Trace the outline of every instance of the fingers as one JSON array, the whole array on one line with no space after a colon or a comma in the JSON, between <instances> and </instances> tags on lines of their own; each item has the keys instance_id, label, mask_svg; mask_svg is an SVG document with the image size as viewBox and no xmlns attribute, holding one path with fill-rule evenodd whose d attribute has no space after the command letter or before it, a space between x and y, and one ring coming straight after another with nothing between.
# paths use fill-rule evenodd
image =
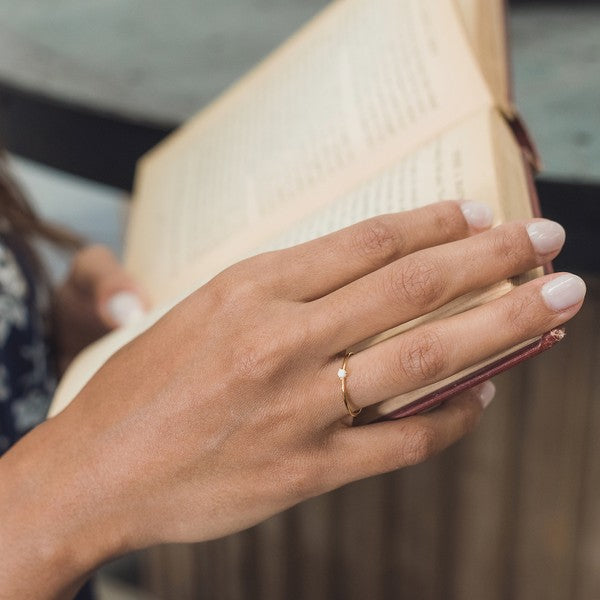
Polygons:
<instances>
[{"instance_id":1,"label":"fingers","mask_svg":"<svg viewBox=\"0 0 600 600\"><path fill-rule=\"evenodd\" d=\"M147 300L131 276L127 273L118 260L107 247L96 245L84 249L76 255L68 279L68 283L74 286L82 295L87 296L96 307L97 313L107 326L112 328L130 323L140 317L145 311L148 305Z\"/></svg>"},{"instance_id":2,"label":"fingers","mask_svg":"<svg viewBox=\"0 0 600 600\"><path fill-rule=\"evenodd\" d=\"M580 309L585 293L585 284L578 276L567 274L560 274L541 278L517 288L502 298L452 317L421 326L375 345L350 357L346 384L353 406L363 407L442 380L520 343L535 338L567 321ZM337 418L345 415L341 401L337 407ZM332 365L329 372L334 374L336 366Z\"/></svg>"},{"instance_id":3,"label":"fingers","mask_svg":"<svg viewBox=\"0 0 600 600\"><path fill-rule=\"evenodd\" d=\"M466 237L470 233L490 227L494 215L487 205L473 202L442 202L411 211L378 216L309 242L272 254L277 259L271 270L286 276L279 282L287 294L297 300L311 300L320 297L401 257L422 249Z\"/></svg>"},{"instance_id":4,"label":"fingers","mask_svg":"<svg viewBox=\"0 0 600 600\"><path fill-rule=\"evenodd\" d=\"M422 462L443 450L472 430L477 424L485 407L493 398L495 389L491 382L487 382L478 387L450 399L442 406L428 413L394 421L338 430L335 434L331 446L333 455L332 462L339 465L340 481L335 482L339 485L358 479L394 470Z\"/></svg>"},{"instance_id":5,"label":"fingers","mask_svg":"<svg viewBox=\"0 0 600 600\"><path fill-rule=\"evenodd\" d=\"M562 226L550 221L538 219L524 223L510 223L472 237L415 252L353 282L312 303L314 318L320 321L325 340L329 340L331 354L336 354L378 333L425 314L468 292L479 289L546 263L558 253L564 242L565 235Z\"/></svg>"}]
</instances>

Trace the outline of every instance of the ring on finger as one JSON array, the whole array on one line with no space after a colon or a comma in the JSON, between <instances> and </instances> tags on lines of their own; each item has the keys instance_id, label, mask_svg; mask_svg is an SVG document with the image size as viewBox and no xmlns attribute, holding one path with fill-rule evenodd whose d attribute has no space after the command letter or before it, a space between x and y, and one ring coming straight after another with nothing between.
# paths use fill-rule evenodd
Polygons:
<instances>
[{"instance_id":1,"label":"ring on finger","mask_svg":"<svg viewBox=\"0 0 600 600\"><path fill-rule=\"evenodd\" d=\"M347 412L351 417L355 417L359 415L362 410L362 407L356 408L352 408L349 400L347 391L346 380L348 376L347 364L349 357L354 354L348 350L344 357L342 365L337 374L341 382L341 390L343 402Z\"/></svg>"}]
</instances>

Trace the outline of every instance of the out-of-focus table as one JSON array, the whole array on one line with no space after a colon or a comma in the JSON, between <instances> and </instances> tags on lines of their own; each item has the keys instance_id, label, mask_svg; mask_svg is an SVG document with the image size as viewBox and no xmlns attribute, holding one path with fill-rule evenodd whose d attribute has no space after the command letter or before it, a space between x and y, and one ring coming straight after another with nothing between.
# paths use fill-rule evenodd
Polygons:
<instances>
[{"instance_id":1,"label":"out-of-focus table","mask_svg":"<svg viewBox=\"0 0 600 600\"><path fill-rule=\"evenodd\" d=\"M134 164L138 157L182 121L200 109L326 4L323 0L176 0L168 3L157 0L129 0L98 2L91 0L24 1L0 0L0 135L11 151L52 166L126 189L131 185ZM538 185L545 213L566 223L573 241L563 254L563 263L597 270L599 257L597 235L600 217L600 8L599 4L572 2L516 2L511 11L510 25L516 100L539 146L546 167Z\"/></svg>"}]
</instances>

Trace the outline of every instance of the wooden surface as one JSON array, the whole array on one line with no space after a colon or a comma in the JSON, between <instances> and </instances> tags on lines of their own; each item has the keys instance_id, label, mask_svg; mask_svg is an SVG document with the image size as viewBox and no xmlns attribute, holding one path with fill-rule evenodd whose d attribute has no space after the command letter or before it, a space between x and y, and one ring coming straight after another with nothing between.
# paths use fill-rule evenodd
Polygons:
<instances>
[{"instance_id":1,"label":"wooden surface","mask_svg":"<svg viewBox=\"0 0 600 600\"><path fill-rule=\"evenodd\" d=\"M476 432L449 451L426 464L357 483L294 508L250 530L228 538L204 544L155 548L139 556L146 586L161 599L328 600L431 599L594 600L600 595L600 278L587 278L589 292L585 310L569 325L567 338L551 351L497 379L499 393Z\"/></svg>"}]
</instances>

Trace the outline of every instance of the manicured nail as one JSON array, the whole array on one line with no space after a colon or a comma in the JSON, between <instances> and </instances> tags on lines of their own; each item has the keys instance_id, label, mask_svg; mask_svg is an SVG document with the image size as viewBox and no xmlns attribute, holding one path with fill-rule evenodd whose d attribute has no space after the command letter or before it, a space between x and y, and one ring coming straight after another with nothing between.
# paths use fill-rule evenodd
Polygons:
<instances>
[{"instance_id":1,"label":"manicured nail","mask_svg":"<svg viewBox=\"0 0 600 600\"><path fill-rule=\"evenodd\" d=\"M586 292L586 286L583 280L578 276L571 274L564 274L553 279L544 285L541 290L542 296L547 306L555 311L561 311L579 303L584 299Z\"/></svg>"},{"instance_id":2,"label":"manicured nail","mask_svg":"<svg viewBox=\"0 0 600 600\"><path fill-rule=\"evenodd\" d=\"M478 397L484 409L490 404L494 397L496 392L496 387L491 381L487 381L481 384L477 390Z\"/></svg>"},{"instance_id":3,"label":"manicured nail","mask_svg":"<svg viewBox=\"0 0 600 600\"><path fill-rule=\"evenodd\" d=\"M492 225L494 216L493 211L488 205L480 202L470 201L461 203L461 209L466 220L471 227L478 229L482 229L490 227Z\"/></svg>"},{"instance_id":4,"label":"manicured nail","mask_svg":"<svg viewBox=\"0 0 600 600\"><path fill-rule=\"evenodd\" d=\"M142 303L138 296L131 292L123 291L115 294L107 301L106 306L107 310L116 323L122 326L130 324L140 319L145 313Z\"/></svg>"},{"instance_id":5,"label":"manicured nail","mask_svg":"<svg viewBox=\"0 0 600 600\"><path fill-rule=\"evenodd\" d=\"M555 222L547 220L540 220L528 224L526 228L533 246L537 253L542 255L557 251L563 246L565 239L565 230L561 225Z\"/></svg>"}]
</instances>

